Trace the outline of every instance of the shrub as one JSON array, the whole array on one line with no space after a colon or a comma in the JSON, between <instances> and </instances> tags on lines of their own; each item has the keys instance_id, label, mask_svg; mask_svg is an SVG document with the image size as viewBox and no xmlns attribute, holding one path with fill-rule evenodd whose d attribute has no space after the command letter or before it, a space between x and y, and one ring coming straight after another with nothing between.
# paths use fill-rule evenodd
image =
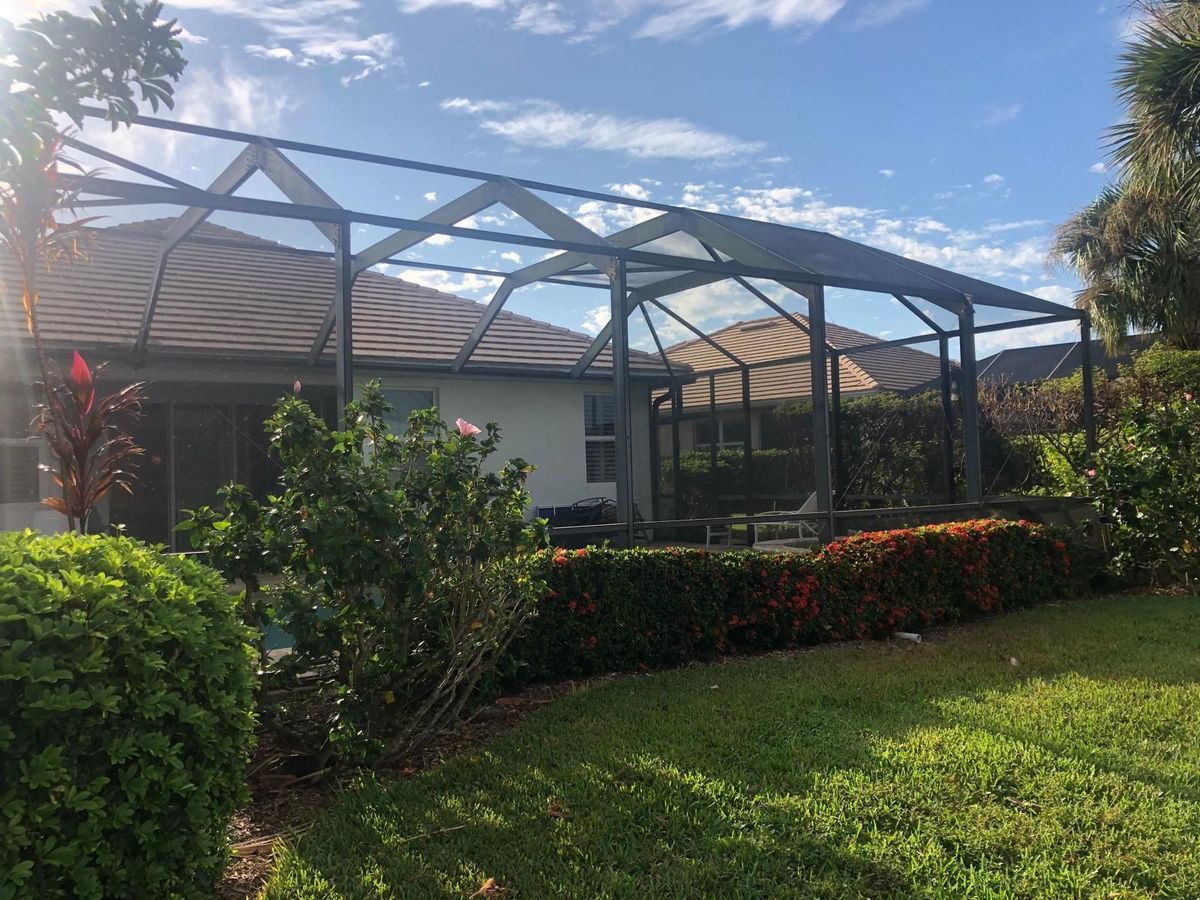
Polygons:
<instances>
[{"instance_id":1,"label":"shrub","mask_svg":"<svg viewBox=\"0 0 1200 900\"><path fill-rule=\"evenodd\" d=\"M1114 571L1126 577L1147 578L1152 582L1195 581L1200 578L1200 405L1191 392L1179 392L1166 399L1127 400L1112 434L1097 455L1090 487L1099 509L1109 521Z\"/></svg>"},{"instance_id":2,"label":"shrub","mask_svg":"<svg viewBox=\"0 0 1200 900\"><path fill-rule=\"evenodd\" d=\"M593 675L601 672L675 665L724 653L769 650L833 640L883 636L967 617L1046 601L1070 594L1072 587L1071 549L1064 534L1032 523L1001 520L975 521L860 534L831 544L813 555L734 551L717 554L688 549L660 549L549 551L541 555L544 577L551 588L529 628L513 646L507 673L514 682Z\"/></svg>"},{"instance_id":3,"label":"shrub","mask_svg":"<svg viewBox=\"0 0 1200 900\"><path fill-rule=\"evenodd\" d=\"M837 495L849 497L847 505L864 508L895 505L903 498L945 496L945 477L942 442L944 422L940 392L928 391L913 395L878 394L848 399L843 403L840 424L842 458L847 461ZM679 516L704 517L731 511L751 511L790 502L797 506L815 489L811 401L791 401L761 415L762 449L753 451L751 466L752 509L743 501L747 483L743 450L739 447L719 449L715 473L710 450L700 449L681 454L677 512ZM1038 456L988 416L989 407L981 396L981 450L985 482L996 493L1026 492L1039 483ZM664 494L674 496L672 459L661 461L661 483ZM956 436L961 457L961 425ZM1071 402L1078 408L1078 391Z\"/></svg>"},{"instance_id":4,"label":"shrub","mask_svg":"<svg viewBox=\"0 0 1200 900\"><path fill-rule=\"evenodd\" d=\"M376 760L411 753L454 722L545 590L533 565L544 525L525 523L527 463L514 459L493 473L484 470L501 437L494 423L484 431L460 419L451 429L431 409L413 413L405 436L392 435L385 421L390 408L374 381L346 409L340 429L330 429L299 397L281 400L266 428L282 467L279 493L260 504L235 485L223 491L225 510L198 509L184 526L227 576L242 578L253 592L265 574L283 574L281 583L268 589L269 603L246 603L256 625L272 614L293 639L292 652L273 667L282 677L306 675L313 710L331 710L313 752Z\"/></svg>"},{"instance_id":5,"label":"shrub","mask_svg":"<svg viewBox=\"0 0 1200 900\"><path fill-rule=\"evenodd\" d=\"M1138 355L1134 362L1134 373L1139 378L1155 382L1170 393L1193 392L1200 391L1200 350L1186 350L1176 349L1160 343L1149 348Z\"/></svg>"},{"instance_id":6,"label":"shrub","mask_svg":"<svg viewBox=\"0 0 1200 900\"><path fill-rule=\"evenodd\" d=\"M119 537L64 535L45 537L28 532L0 535L0 768L0 897L128 897L209 896L226 860L226 829L229 817L243 799L246 755L252 734L253 665L245 630L220 575L195 563Z\"/></svg>"}]
</instances>

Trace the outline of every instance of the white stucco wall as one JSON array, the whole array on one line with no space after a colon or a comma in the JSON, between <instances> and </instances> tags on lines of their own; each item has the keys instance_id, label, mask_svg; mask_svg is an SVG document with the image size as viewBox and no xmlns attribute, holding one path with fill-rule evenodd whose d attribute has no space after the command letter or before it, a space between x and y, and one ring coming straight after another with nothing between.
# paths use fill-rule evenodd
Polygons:
<instances>
[{"instance_id":1,"label":"white stucco wall","mask_svg":"<svg viewBox=\"0 0 1200 900\"><path fill-rule=\"evenodd\" d=\"M566 505L587 497L604 496L615 497L615 483L589 483L586 476L584 418L584 396L588 394L611 394L611 387L605 383L549 380L502 380L495 378L451 378L440 376L378 374L385 389L433 389L441 414L450 423L459 416L482 427L486 422L495 422L501 427L502 439L497 461L520 456L536 467L527 484L535 506ZM634 384L632 394L634 460L634 498L643 516L650 518L650 484L648 388Z\"/></svg>"}]
</instances>

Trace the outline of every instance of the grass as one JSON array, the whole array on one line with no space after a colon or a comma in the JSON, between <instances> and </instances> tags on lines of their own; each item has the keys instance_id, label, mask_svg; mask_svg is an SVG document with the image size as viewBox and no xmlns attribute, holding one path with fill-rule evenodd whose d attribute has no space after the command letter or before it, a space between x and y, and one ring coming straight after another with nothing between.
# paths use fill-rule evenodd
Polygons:
<instances>
[{"instance_id":1,"label":"grass","mask_svg":"<svg viewBox=\"0 0 1200 900\"><path fill-rule=\"evenodd\" d=\"M522 898L763 897L1200 897L1200 607L1194 599L1115 597L1003 616L948 634L937 642L839 645L793 656L754 659L622 680L555 702L480 752L386 787L371 783L345 795L316 827L281 854L265 892L268 898L470 897L493 878L491 890Z\"/></svg>"}]
</instances>

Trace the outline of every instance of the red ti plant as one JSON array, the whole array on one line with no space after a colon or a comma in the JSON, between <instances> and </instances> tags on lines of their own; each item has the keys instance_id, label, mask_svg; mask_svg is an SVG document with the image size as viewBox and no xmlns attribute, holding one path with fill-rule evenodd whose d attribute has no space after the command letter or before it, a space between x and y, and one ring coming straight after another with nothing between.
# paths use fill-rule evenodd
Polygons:
<instances>
[{"instance_id":1,"label":"red ti plant","mask_svg":"<svg viewBox=\"0 0 1200 900\"><path fill-rule=\"evenodd\" d=\"M58 468L48 467L62 491L62 496L46 498L44 503L67 517L70 530L85 531L93 508L115 486L130 492L133 475L128 464L143 452L125 429L126 424L139 418L145 394L143 381L97 399L93 374L80 354L76 350L69 376L47 390L48 401L41 410L36 427L46 440L52 454L59 462Z\"/></svg>"}]
</instances>

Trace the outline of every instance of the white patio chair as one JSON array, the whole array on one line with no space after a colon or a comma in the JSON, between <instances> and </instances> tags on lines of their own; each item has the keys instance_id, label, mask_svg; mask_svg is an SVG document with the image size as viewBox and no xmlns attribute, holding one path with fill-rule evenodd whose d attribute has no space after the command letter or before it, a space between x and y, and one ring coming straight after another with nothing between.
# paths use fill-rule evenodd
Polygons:
<instances>
[{"instance_id":1,"label":"white patio chair","mask_svg":"<svg viewBox=\"0 0 1200 900\"><path fill-rule=\"evenodd\" d=\"M820 540L820 531L811 520L798 520L796 521L766 522L755 523L754 527L755 531L753 545L754 549L775 552L781 551L792 552L809 552ZM788 515L810 513L817 511L817 497L814 491L798 510L790 511L785 510L779 511ZM759 528L783 529L786 533L783 537L759 541L758 532Z\"/></svg>"}]
</instances>

